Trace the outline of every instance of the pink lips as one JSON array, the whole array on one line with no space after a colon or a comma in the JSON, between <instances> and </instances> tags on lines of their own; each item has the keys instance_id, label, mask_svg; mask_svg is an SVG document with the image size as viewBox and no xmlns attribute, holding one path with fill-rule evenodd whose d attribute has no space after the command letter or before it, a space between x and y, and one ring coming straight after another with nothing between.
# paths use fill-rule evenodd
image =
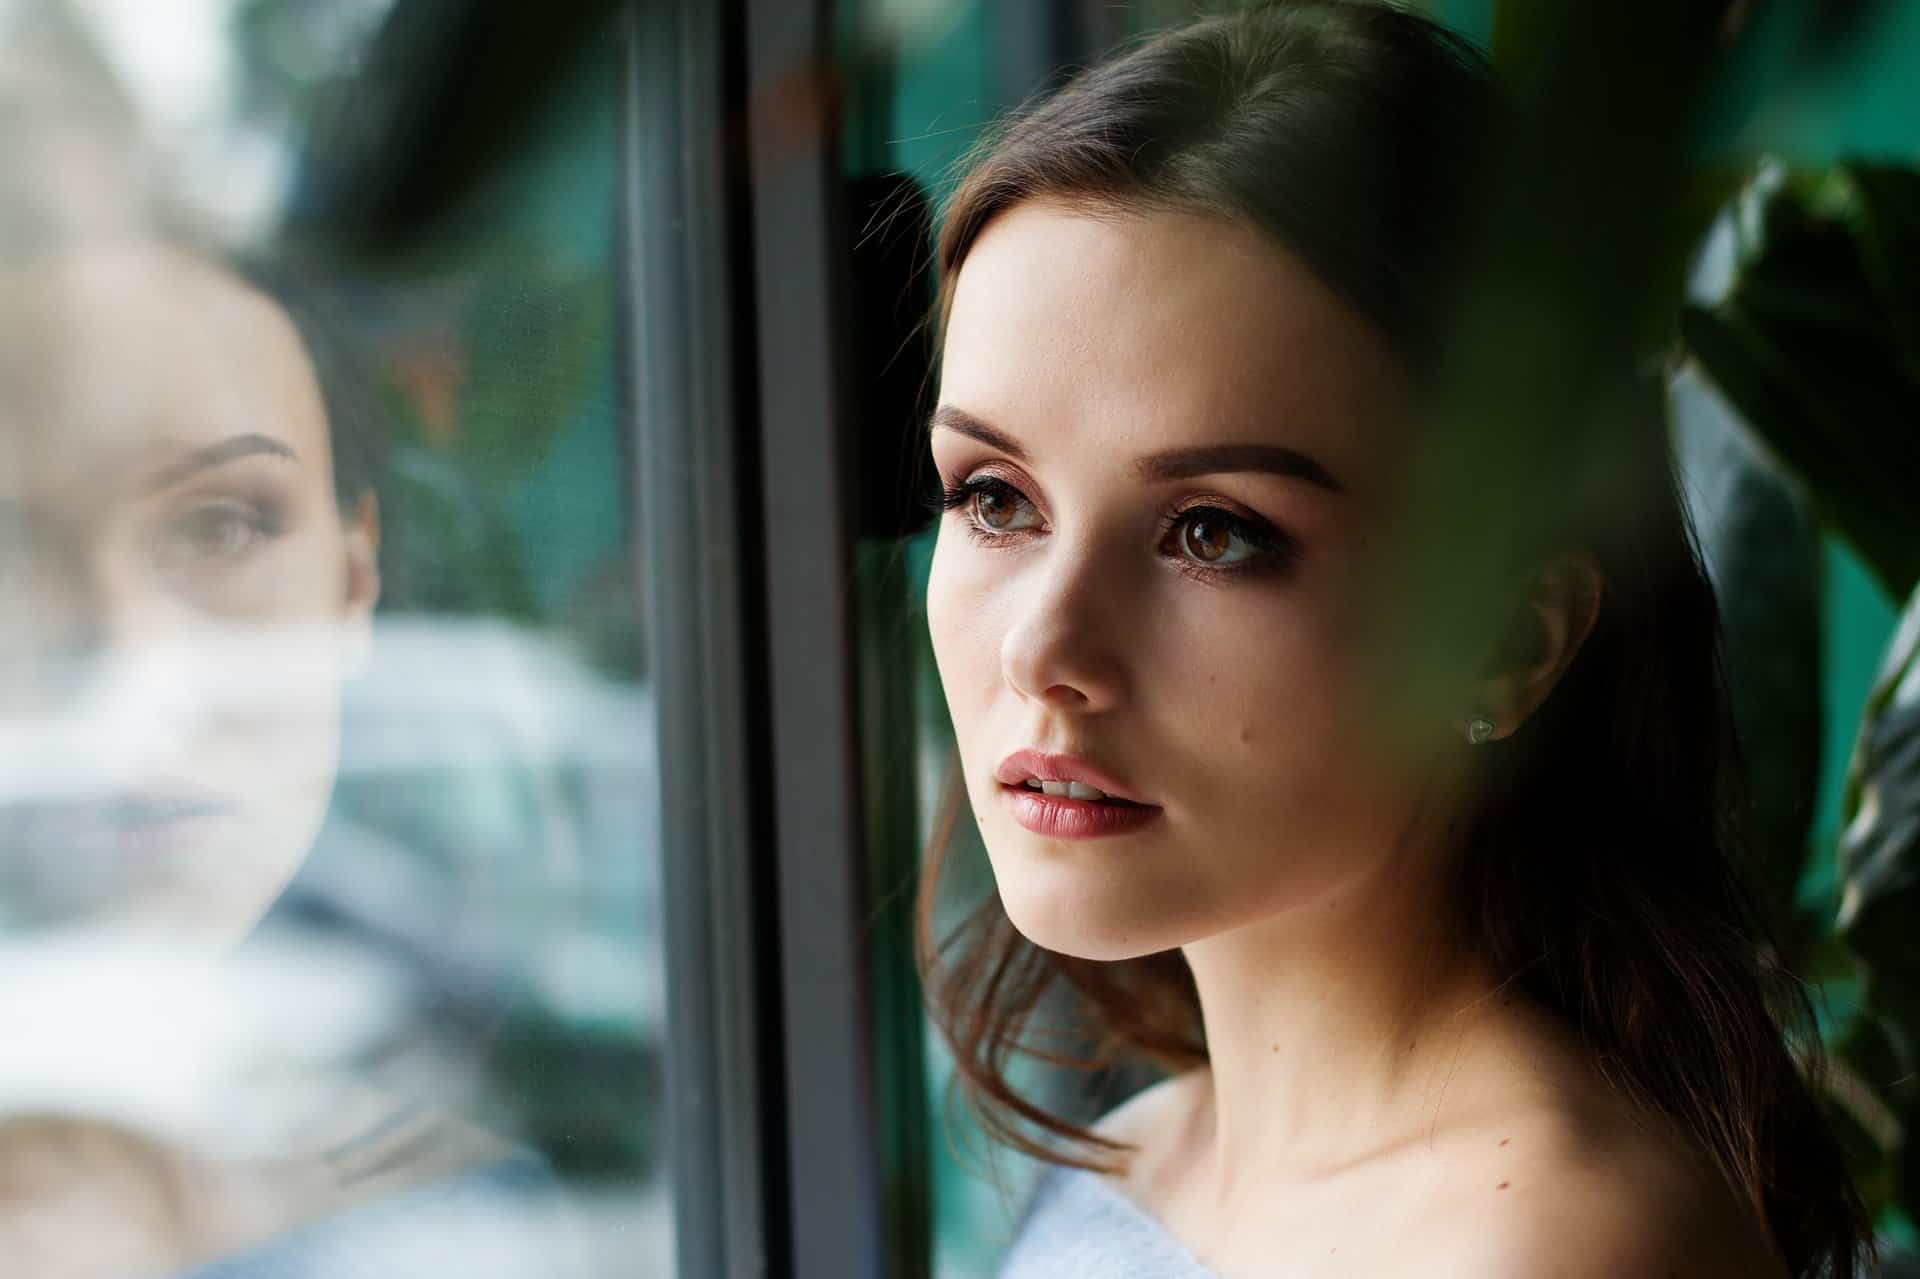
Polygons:
<instances>
[{"instance_id":1,"label":"pink lips","mask_svg":"<svg viewBox=\"0 0 1920 1279\"><path fill-rule=\"evenodd\" d=\"M214 796L186 788L162 790L116 791L0 803L0 894L30 915L78 913L131 897L180 872L177 863L217 844L239 818L238 809Z\"/></svg>"},{"instance_id":2,"label":"pink lips","mask_svg":"<svg viewBox=\"0 0 1920 1279\"><path fill-rule=\"evenodd\" d=\"M1030 778L1046 781L1075 781L1098 789L1113 797L1139 804L1147 802L1120 780L1078 757L1066 754L1024 749L1009 753L996 768L996 778L1005 785L1020 786Z\"/></svg>"},{"instance_id":3,"label":"pink lips","mask_svg":"<svg viewBox=\"0 0 1920 1279\"><path fill-rule=\"evenodd\" d=\"M1085 839L1133 832L1159 820L1163 810L1142 800L1126 784L1076 756L1023 749L1005 757L995 772L1016 821L1033 833L1054 839ZM1099 789L1112 798L1128 802L1118 804L1048 795L1024 786L1029 778L1045 781L1073 781Z\"/></svg>"}]
</instances>

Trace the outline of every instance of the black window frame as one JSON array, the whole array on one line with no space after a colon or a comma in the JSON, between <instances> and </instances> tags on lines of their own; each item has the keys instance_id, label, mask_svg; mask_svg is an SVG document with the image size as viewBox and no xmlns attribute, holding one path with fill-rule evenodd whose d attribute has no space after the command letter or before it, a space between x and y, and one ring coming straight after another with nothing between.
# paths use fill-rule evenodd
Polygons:
<instances>
[{"instance_id":1,"label":"black window frame","mask_svg":"<svg viewBox=\"0 0 1920 1279\"><path fill-rule=\"evenodd\" d=\"M840 263L836 140L791 129L779 112L827 66L828 7L777 0L706 4L631 4L625 137L623 314L661 761L663 889L668 975L668 1124L677 1263L681 1277L876 1276L884 1274L860 911L863 850L851 622Z\"/></svg>"}]
</instances>

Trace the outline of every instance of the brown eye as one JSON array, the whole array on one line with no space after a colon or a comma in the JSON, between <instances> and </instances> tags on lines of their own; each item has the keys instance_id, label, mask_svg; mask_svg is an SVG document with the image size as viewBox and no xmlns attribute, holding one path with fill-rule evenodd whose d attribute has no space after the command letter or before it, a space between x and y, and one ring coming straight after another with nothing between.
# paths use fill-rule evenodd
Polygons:
<instances>
[{"instance_id":1,"label":"brown eye","mask_svg":"<svg viewBox=\"0 0 1920 1279\"><path fill-rule=\"evenodd\" d=\"M1272 527L1216 507L1196 506L1181 513L1169 529L1165 548L1188 563L1209 568L1253 567L1256 562L1276 563L1290 558L1294 549L1291 541Z\"/></svg>"},{"instance_id":2,"label":"brown eye","mask_svg":"<svg viewBox=\"0 0 1920 1279\"><path fill-rule=\"evenodd\" d=\"M1233 531L1224 520L1218 518L1218 513L1202 511L1184 525L1183 539L1186 551L1195 559L1205 563L1216 563L1230 552Z\"/></svg>"},{"instance_id":3,"label":"brown eye","mask_svg":"<svg viewBox=\"0 0 1920 1279\"><path fill-rule=\"evenodd\" d=\"M984 491L976 494L976 515L983 526L997 530L1003 530L1011 526L1016 514L1015 505L1005 494L991 491Z\"/></svg>"},{"instance_id":4,"label":"brown eye","mask_svg":"<svg viewBox=\"0 0 1920 1279\"><path fill-rule=\"evenodd\" d=\"M1021 493L1003 481L990 477L984 477L970 483L960 491L967 495L969 521L981 532L995 535L1022 532L1039 526L1040 520L1030 501Z\"/></svg>"}]
</instances>

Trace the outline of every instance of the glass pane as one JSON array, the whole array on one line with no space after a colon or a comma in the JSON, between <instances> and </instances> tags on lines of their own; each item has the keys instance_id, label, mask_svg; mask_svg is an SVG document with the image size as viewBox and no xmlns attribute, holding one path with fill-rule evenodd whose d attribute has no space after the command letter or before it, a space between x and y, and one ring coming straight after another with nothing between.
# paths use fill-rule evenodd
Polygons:
<instances>
[{"instance_id":1,"label":"glass pane","mask_svg":"<svg viewBox=\"0 0 1920 1279\"><path fill-rule=\"evenodd\" d=\"M434 120L389 111L433 83L464 6L367 0L14 0L0 19L0 786L0 1253L10 1274L582 1276L672 1273L669 1192L659 1137L664 1070L654 727L644 661L628 430L615 393L618 32L573 42L589 52L539 82L488 85L514 129L410 154ZM369 202L423 176L459 193L420 235L373 237Z\"/></svg>"}]
</instances>

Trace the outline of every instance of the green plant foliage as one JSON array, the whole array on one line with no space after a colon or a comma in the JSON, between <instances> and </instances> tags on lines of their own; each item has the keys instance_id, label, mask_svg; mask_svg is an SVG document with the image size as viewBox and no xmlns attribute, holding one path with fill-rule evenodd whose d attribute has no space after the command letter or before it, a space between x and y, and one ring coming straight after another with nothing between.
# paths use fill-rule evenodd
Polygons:
<instances>
[{"instance_id":1,"label":"green plant foliage","mask_svg":"<svg viewBox=\"0 0 1920 1279\"><path fill-rule=\"evenodd\" d=\"M1902 1064L1911 1071L1920 1060L1920 947L1913 944L1912 921L1920 910L1920 775L1920 591L1911 599L1865 712L1850 771L1843 811L1845 820L1840 849L1843 892L1838 926L1864 964L1866 999L1885 1020Z\"/></svg>"},{"instance_id":2,"label":"green plant foliage","mask_svg":"<svg viewBox=\"0 0 1920 1279\"><path fill-rule=\"evenodd\" d=\"M1748 193L1741 220L1746 232L1739 278L1725 298L1711 308L1690 306L1681 315L1685 343L1779 463L1802 482L1821 517L1851 544L1894 597L1905 597L1920 580L1920 503L1913 500L1912 477L1920 473L1920 234L1920 173L1888 168L1851 167L1820 181L1789 181L1773 173Z\"/></svg>"},{"instance_id":3,"label":"green plant foliage","mask_svg":"<svg viewBox=\"0 0 1920 1279\"><path fill-rule=\"evenodd\" d=\"M1856 215L1864 272L1887 318L1897 353L1910 380L1920 384L1920 171L1862 167L1851 171L1852 182L1859 193Z\"/></svg>"},{"instance_id":4,"label":"green plant foliage","mask_svg":"<svg viewBox=\"0 0 1920 1279\"><path fill-rule=\"evenodd\" d=\"M1668 389L1669 415L1676 454L1688 484L1700 546L1717 594L1734 717L1752 799L1749 878L1797 969L1811 934L1824 930L1825 921L1797 917L1793 903L1808 858L1814 795L1819 784L1824 724L1821 688L1808 674L1821 668L1821 546L1818 528L1793 486L1764 461L1737 415L1695 367L1683 368Z\"/></svg>"},{"instance_id":5,"label":"green plant foliage","mask_svg":"<svg viewBox=\"0 0 1920 1279\"><path fill-rule=\"evenodd\" d=\"M1734 206L1739 245L1737 273L1718 301L1684 308L1679 328L1692 359L1734 407L1777 469L1796 483L1824 524L1851 543L1885 589L1909 602L1866 705L1849 768L1839 850L1841 898L1833 935L1810 939L1801 963L1818 958L1823 989L1852 991L1853 980L1832 970L1843 961L1856 969L1858 1001L1822 1024L1834 1065L1827 1086L1835 1122L1868 1206L1920 1219L1920 1144L1907 1139L1920 1114L1920 951L1914 944L1913 922L1920 914L1920 582L1920 505L1911 495L1920 455L1920 172L1853 164L1820 174L1791 175L1766 168Z\"/></svg>"}]
</instances>

